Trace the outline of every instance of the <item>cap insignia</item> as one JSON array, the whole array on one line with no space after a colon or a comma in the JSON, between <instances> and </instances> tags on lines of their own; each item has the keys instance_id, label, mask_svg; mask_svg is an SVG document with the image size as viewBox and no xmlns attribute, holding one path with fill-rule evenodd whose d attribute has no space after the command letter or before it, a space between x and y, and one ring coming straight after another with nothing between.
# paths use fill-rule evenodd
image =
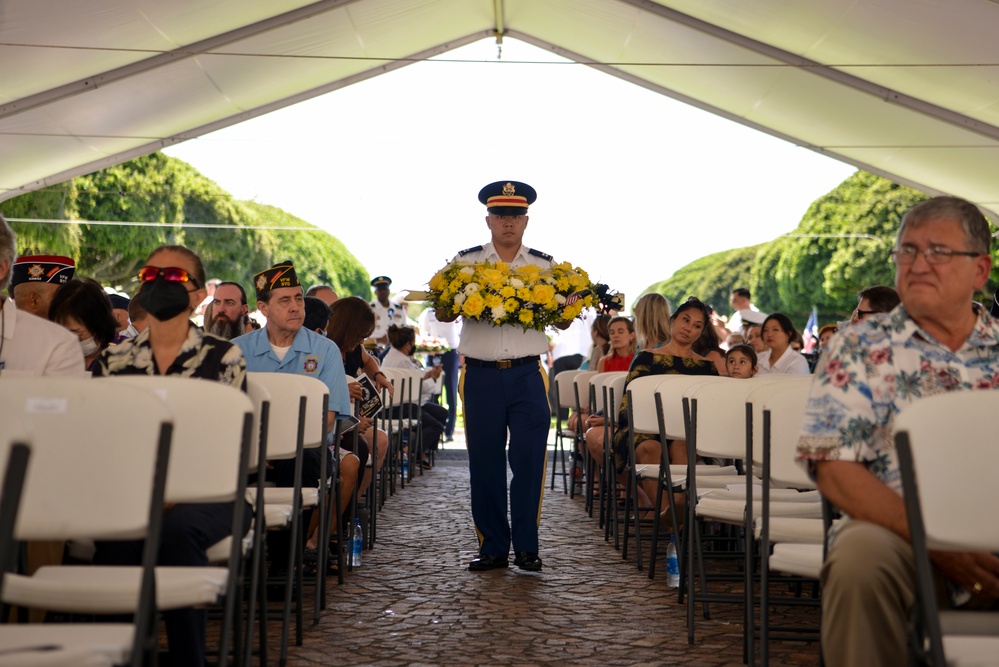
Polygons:
<instances>
[{"instance_id":1,"label":"cap insignia","mask_svg":"<svg viewBox=\"0 0 999 667\"><path fill-rule=\"evenodd\" d=\"M511 196L515 194L515 187L512 183L508 182L502 187L502 194L505 196Z\"/></svg>"},{"instance_id":2,"label":"cap insignia","mask_svg":"<svg viewBox=\"0 0 999 667\"><path fill-rule=\"evenodd\" d=\"M38 279L44 275L44 271L43 267L39 264L33 264L28 270L28 274L30 278L34 279Z\"/></svg>"}]
</instances>

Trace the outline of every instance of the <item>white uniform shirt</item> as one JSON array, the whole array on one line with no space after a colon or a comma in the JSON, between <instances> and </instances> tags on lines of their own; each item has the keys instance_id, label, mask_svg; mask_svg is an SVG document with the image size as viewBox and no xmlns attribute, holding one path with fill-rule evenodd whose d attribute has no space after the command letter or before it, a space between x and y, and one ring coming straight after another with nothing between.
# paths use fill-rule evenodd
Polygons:
<instances>
[{"instance_id":1,"label":"white uniform shirt","mask_svg":"<svg viewBox=\"0 0 999 667\"><path fill-rule=\"evenodd\" d=\"M421 368L411 356L407 356L394 347L390 347L381 363L381 368L413 370L427 370ZM421 382L422 388L422 395L425 401L430 399L433 394L440 393L439 379L431 378L423 378Z\"/></svg>"},{"instance_id":2,"label":"white uniform shirt","mask_svg":"<svg viewBox=\"0 0 999 667\"><path fill-rule=\"evenodd\" d=\"M0 354L0 378L4 373L12 372L18 375L47 376L61 376L84 375L86 371L82 351L77 337L61 326L28 313L18 311L12 299L4 299L2 310L2 350Z\"/></svg>"},{"instance_id":3,"label":"white uniform shirt","mask_svg":"<svg viewBox=\"0 0 999 667\"><path fill-rule=\"evenodd\" d=\"M770 363L770 350L767 350L758 356L758 374L771 374L806 375L810 374L808 363L806 358L798 352L789 347L785 351L772 367Z\"/></svg>"},{"instance_id":4,"label":"white uniform shirt","mask_svg":"<svg viewBox=\"0 0 999 667\"><path fill-rule=\"evenodd\" d=\"M567 329L559 332L556 343L552 351L552 358L556 359L566 356L578 354L587 359L593 346L593 341L591 333L592 326L598 315L595 309L588 308L583 310L583 316L573 320Z\"/></svg>"},{"instance_id":5,"label":"white uniform shirt","mask_svg":"<svg viewBox=\"0 0 999 667\"><path fill-rule=\"evenodd\" d=\"M423 336L433 338L446 343L450 350L457 350L460 342L460 335L462 324L460 319L452 322L442 322L436 318L435 311L431 308L427 308L420 314L419 325L420 331Z\"/></svg>"},{"instance_id":6,"label":"white uniform shirt","mask_svg":"<svg viewBox=\"0 0 999 667\"><path fill-rule=\"evenodd\" d=\"M388 306L383 306L377 299L369 303L375 315L375 327L371 338L379 339L387 336L388 329L391 325L402 326L406 323L406 314L401 305L390 300Z\"/></svg>"},{"instance_id":7,"label":"white uniform shirt","mask_svg":"<svg viewBox=\"0 0 999 667\"><path fill-rule=\"evenodd\" d=\"M512 359L536 355L546 355L548 348L548 341L544 332L533 330L527 330L515 325L494 326L488 322L483 322L464 319L458 351L463 355L476 359L492 361L503 359ZM533 264L545 269L550 268L553 262L545 256L530 255L530 248L522 245L514 259L508 263L512 269L528 264ZM497 262L502 261L490 242L475 250L468 251L455 257L455 260L478 262L484 261Z\"/></svg>"}]
</instances>

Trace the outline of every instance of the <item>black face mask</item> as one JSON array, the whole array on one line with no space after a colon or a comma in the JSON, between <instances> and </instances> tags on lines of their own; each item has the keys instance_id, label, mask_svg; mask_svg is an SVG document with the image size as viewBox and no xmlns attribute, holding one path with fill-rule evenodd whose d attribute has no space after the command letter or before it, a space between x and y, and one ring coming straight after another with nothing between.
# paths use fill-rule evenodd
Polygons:
<instances>
[{"instance_id":1,"label":"black face mask","mask_svg":"<svg viewBox=\"0 0 999 667\"><path fill-rule=\"evenodd\" d=\"M185 288L183 283L167 281L163 276L159 276L154 280L143 284L137 295L140 305L144 308L155 318L160 321L165 321L173 318L189 309L190 305L189 293Z\"/></svg>"}]
</instances>

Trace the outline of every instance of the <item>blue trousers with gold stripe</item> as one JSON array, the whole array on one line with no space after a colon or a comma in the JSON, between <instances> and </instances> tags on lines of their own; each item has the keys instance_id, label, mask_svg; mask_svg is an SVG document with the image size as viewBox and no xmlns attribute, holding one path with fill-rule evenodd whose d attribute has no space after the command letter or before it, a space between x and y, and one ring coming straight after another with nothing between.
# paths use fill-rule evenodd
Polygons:
<instances>
[{"instance_id":1,"label":"blue trousers with gold stripe","mask_svg":"<svg viewBox=\"0 0 999 667\"><path fill-rule=\"evenodd\" d=\"M551 414L547 396L547 377L539 365L527 364L509 369L467 367L462 374L462 393L470 474L472 515L479 541L480 553L507 558L512 542L514 551L537 553L541 506L545 477L547 445ZM510 484L509 521L507 515L507 437L509 431L509 465L513 475Z\"/></svg>"}]
</instances>

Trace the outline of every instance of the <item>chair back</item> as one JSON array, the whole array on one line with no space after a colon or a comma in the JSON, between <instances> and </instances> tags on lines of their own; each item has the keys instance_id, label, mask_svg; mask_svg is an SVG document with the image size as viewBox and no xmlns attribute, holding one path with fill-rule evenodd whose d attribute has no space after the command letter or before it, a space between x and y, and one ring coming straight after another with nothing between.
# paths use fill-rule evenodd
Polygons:
<instances>
[{"instance_id":1,"label":"chair back","mask_svg":"<svg viewBox=\"0 0 999 667\"><path fill-rule=\"evenodd\" d=\"M564 371L556 376L556 381L559 400L559 407L565 408L582 409L591 407L589 402L590 396L590 384L593 379L600 376L596 371L584 370ZM563 388L567 381L558 379L569 373L573 374L568 378L572 381L567 388Z\"/></svg>"},{"instance_id":2,"label":"chair back","mask_svg":"<svg viewBox=\"0 0 999 667\"><path fill-rule=\"evenodd\" d=\"M19 412L9 405L0 403L0 422L3 426L3 433L0 437L0 485L0 552L0 573L10 571L16 556L15 541L13 536L14 524L20 504L30 452L28 432Z\"/></svg>"},{"instance_id":3,"label":"chair back","mask_svg":"<svg viewBox=\"0 0 999 667\"><path fill-rule=\"evenodd\" d=\"M166 403L173 415L174 433L167 479L165 501L179 503L202 502L227 502L234 499L245 476L252 436L253 403L245 393L229 385L209 380L168 376L120 375L94 381L116 383L150 392Z\"/></svg>"},{"instance_id":4,"label":"chair back","mask_svg":"<svg viewBox=\"0 0 999 667\"><path fill-rule=\"evenodd\" d=\"M773 390L763 401L764 415L764 436L767 436L767 426L769 431L770 460L769 465L769 481L771 486L800 489L815 489L815 483L807 474L803 467L795 463L795 453L800 434L808 399L808 391L794 382L790 383L779 382L767 386Z\"/></svg>"},{"instance_id":5,"label":"chair back","mask_svg":"<svg viewBox=\"0 0 999 667\"><path fill-rule=\"evenodd\" d=\"M708 457L743 459L746 453L746 413L745 406L748 396L761 385L771 383L774 375L765 375L748 379L723 378L722 381L692 386L687 395L691 408L692 427L696 430L696 450L698 455Z\"/></svg>"},{"instance_id":6,"label":"chair back","mask_svg":"<svg viewBox=\"0 0 999 667\"><path fill-rule=\"evenodd\" d=\"M628 371L616 371L603 374L602 385L602 395L596 395L598 409L603 410L608 423L616 423L617 416L619 412L624 394L624 388L626 383Z\"/></svg>"},{"instance_id":7,"label":"chair back","mask_svg":"<svg viewBox=\"0 0 999 667\"><path fill-rule=\"evenodd\" d=\"M663 421L666 431L663 436L669 439L686 440L685 420L683 406L683 398L688 390L709 383L726 380L716 376L694 375L664 375L658 376L661 380L656 389L662 408Z\"/></svg>"},{"instance_id":8,"label":"chair back","mask_svg":"<svg viewBox=\"0 0 999 667\"><path fill-rule=\"evenodd\" d=\"M15 530L17 540L116 539L139 539L147 535L154 503L154 477L159 459L164 469L167 464L172 416L165 403L152 394L111 382L81 378L43 377L0 381L0 404L19 412L30 437L32 453ZM3 420L5 433L14 421Z\"/></svg>"},{"instance_id":9,"label":"chair back","mask_svg":"<svg viewBox=\"0 0 999 667\"><path fill-rule=\"evenodd\" d=\"M576 408L576 400L575 385L572 381L574 377L585 371L574 369L561 372L555 376L555 401L559 408Z\"/></svg>"},{"instance_id":10,"label":"chair back","mask_svg":"<svg viewBox=\"0 0 999 667\"><path fill-rule=\"evenodd\" d=\"M962 551L999 552L999 523L984 518L982 513L999 505L999 488L995 481L995 472L999 467L999 448L994 446L994 426L986 416L999 412L999 391L983 390L954 392L927 397L903 409L894 419L895 440L902 468L907 503L918 501L928 549ZM903 450L910 452L911 463Z\"/></svg>"},{"instance_id":11,"label":"chair back","mask_svg":"<svg viewBox=\"0 0 999 667\"><path fill-rule=\"evenodd\" d=\"M651 375L633 379L626 387L626 393L629 416L629 422L635 433L659 433L659 427L655 397L656 388L665 376L659 375Z\"/></svg>"},{"instance_id":12,"label":"chair back","mask_svg":"<svg viewBox=\"0 0 999 667\"><path fill-rule=\"evenodd\" d=\"M268 409L266 422L263 426L266 443L266 458L275 460L294 458L298 452L300 423L300 404L308 393L304 388L310 378L287 373L267 372L247 372L248 395L255 403L264 396L267 396ZM301 424L304 432L305 423Z\"/></svg>"},{"instance_id":13,"label":"chair back","mask_svg":"<svg viewBox=\"0 0 999 667\"><path fill-rule=\"evenodd\" d=\"M763 412L770 397L777 393L787 390L800 392L806 400L812 380L811 375L776 375L772 377L779 379L766 381L765 377L748 397L746 401L748 419L750 409L752 418L751 426L747 424L747 445L749 440L748 428L752 428L752 465L758 471L762 470L763 458Z\"/></svg>"}]
</instances>

